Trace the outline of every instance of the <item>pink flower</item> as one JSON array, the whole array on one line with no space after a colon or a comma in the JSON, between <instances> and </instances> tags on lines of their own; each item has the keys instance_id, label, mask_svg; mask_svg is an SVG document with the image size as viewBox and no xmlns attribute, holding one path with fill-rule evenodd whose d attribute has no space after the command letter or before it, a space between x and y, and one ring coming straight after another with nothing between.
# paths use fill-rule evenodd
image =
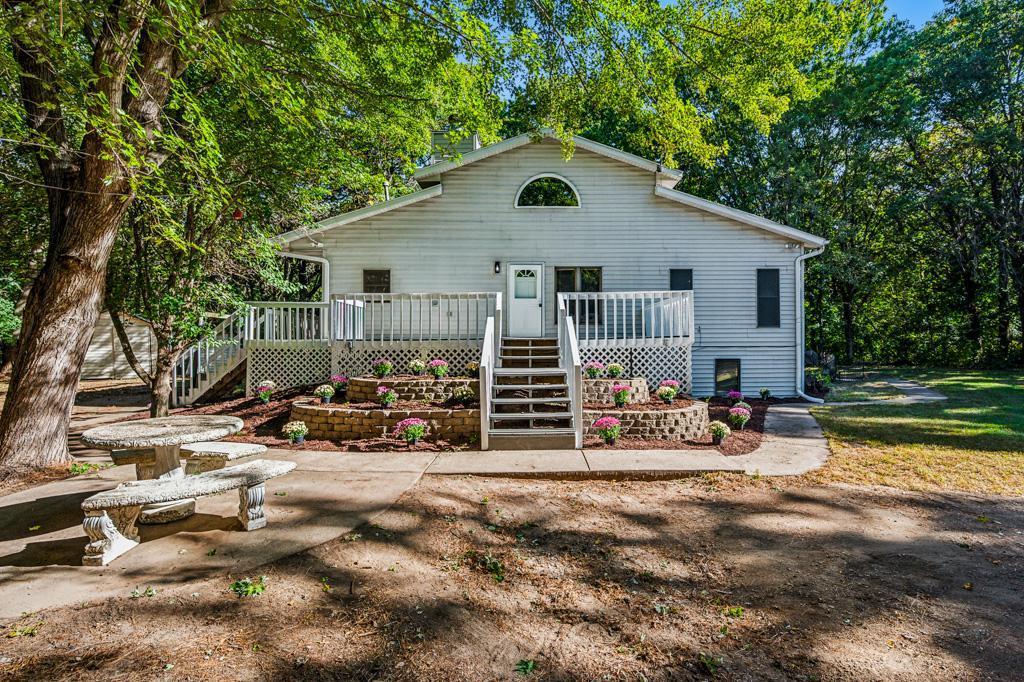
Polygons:
<instances>
[{"instance_id":1,"label":"pink flower","mask_svg":"<svg viewBox=\"0 0 1024 682\"><path fill-rule=\"evenodd\" d=\"M680 382L672 379L666 379L660 382L659 387L669 387L678 390L680 386Z\"/></svg>"},{"instance_id":2,"label":"pink flower","mask_svg":"<svg viewBox=\"0 0 1024 682\"><path fill-rule=\"evenodd\" d=\"M330 377L330 382L333 384L347 384L348 380L347 376L341 374L337 374Z\"/></svg>"},{"instance_id":3,"label":"pink flower","mask_svg":"<svg viewBox=\"0 0 1024 682\"><path fill-rule=\"evenodd\" d=\"M428 367L447 367L448 363L442 359L433 359L428 363Z\"/></svg>"},{"instance_id":4,"label":"pink flower","mask_svg":"<svg viewBox=\"0 0 1024 682\"><path fill-rule=\"evenodd\" d=\"M601 362L597 361L589 361L584 367L584 369L591 369L602 370L606 368Z\"/></svg>"},{"instance_id":5,"label":"pink flower","mask_svg":"<svg viewBox=\"0 0 1024 682\"><path fill-rule=\"evenodd\" d=\"M751 417L751 411L743 407L734 407L729 409L729 415L740 415L747 418Z\"/></svg>"},{"instance_id":6,"label":"pink flower","mask_svg":"<svg viewBox=\"0 0 1024 682\"><path fill-rule=\"evenodd\" d=\"M415 427L426 427L428 423L424 420L419 418L408 418L398 422L395 426L394 431L396 435L404 433L408 428Z\"/></svg>"},{"instance_id":7,"label":"pink flower","mask_svg":"<svg viewBox=\"0 0 1024 682\"><path fill-rule=\"evenodd\" d=\"M621 384L615 384L612 388L612 393L628 392L632 390L632 386Z\"/></svg>"},{"instance_id":8,"label":"pink flower","mask_svg":"<svg viewBox=\"0 0 1024 682\"><path fill-rule=\"evenodd\" d=\"M376 390L377 395L382 395L386 393L390 392L391 388L381 385L383 386L378 386Z\"/></svg>"},{"instance_id":9,"label":"pink flower","mask_svg":"<svg viewBox=\"0 0 1024 682\"><path fill-rule=\"evenodd\" d=\"M621 426L621 422L616 417L606 416L600 418L593 423L593 427L596 429L601 429L612 428L617 426Z\"/></svg>"}]
</instances>

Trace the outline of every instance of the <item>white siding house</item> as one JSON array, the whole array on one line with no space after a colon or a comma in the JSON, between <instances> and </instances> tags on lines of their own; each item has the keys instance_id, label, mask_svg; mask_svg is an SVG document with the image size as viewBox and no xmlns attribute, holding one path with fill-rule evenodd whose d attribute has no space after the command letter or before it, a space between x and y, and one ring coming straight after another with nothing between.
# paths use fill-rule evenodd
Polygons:
<instances>
[{"instance_id":1,"label":"white siding house","mask_svg":"<svg viewBox=\"0 0 1024 682\"><path fill-rule=\"evenodd\" d=\"M289 252L324 257L329 263L329 292L362 292L365 270L389 270L391 292L503 292L508 303L507 264L542 263L544 268L543 318L545 335L555 335L555 268L582 267L601 269L601 291L612 292L669 290L671 269L692 269L693 304L692 391L696 396L715 393L715 359L739 359L743 391L756 393L763 386L780 396L794 395L800 386L797 291L802 270L796 260L808 249L823 247L824 240L802 232L670 190L678 176L670 171L650 170L655 164L631 157L627 162L592 150L600 146L577 143L574 155L565 162L559 141L548 136L539 142L505 141L506 150L484 155L491 147L465 154L460 161L429 166L418 174L423 190L382 205L329 219L310 231L287 234L284 247ZM579 207L515 207L515 197L526 182L545 173L563 177L579 194ZM779 326L757 326L757 269L779 270Z\"/></svg>"},{"instance_id":2,"label":"white siding house","mask_svg":"<svg viewBox=\"0 0 1024 682\"><path fill-rule=\"evenodd\" d=\"M98 318L87 352L81 375L82 379L132 379L136 377L127 360L108 313L104 312ZM151 370L157 349L155 337L149 324L144 320L129 316L123 316L123 324L133 351L139 361L147 371Z\"/></svg>"}]
</instances>

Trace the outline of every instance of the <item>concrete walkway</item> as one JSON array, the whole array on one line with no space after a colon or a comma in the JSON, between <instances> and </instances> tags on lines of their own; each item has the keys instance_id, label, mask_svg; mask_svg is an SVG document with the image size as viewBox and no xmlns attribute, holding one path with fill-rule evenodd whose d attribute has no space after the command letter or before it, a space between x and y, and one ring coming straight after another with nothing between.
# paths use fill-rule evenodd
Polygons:
<instances>
[{"instance_id":1,"label":"concrete walkway","mask_svg":"<svg viewBox=\"0 0 1024 682\"><path fill-rule=\"evenodd\" d=\"M134 477L134 466L118 466L89 475L39 486L0 498L0 619L10 619L26 611L114 596L128 596L134 588L170 586L198 579L244 575L258 566L341 536L379 515L418 480L435 455L411 453L365 454L271 450L266 457L296 461L299 467L286 476L268 482L266 508L268 527L248 534L240 529L236 517L239 498L232 493L197 499L196 514L187 520L161 526L140 526L141 544L105 568L87 568L80 565L86 537L82 528L81 500Z\"/></svg>"},{"instance_id":2,"label":"concrete walkway","mask_svg":"<svg viewBox=\"0 0 1024 682\"><path fill-rule=\"evenodd\" d=\"M739 456L725 456L714 450L576 450L464 452L440 454L427 469L426 474L447 475L464 474L503 477L566 478L671 478L715 471L781 476L799 475L823 465L830 452L820 427L805 404L772 405L767 414L764 439L760 447L751 454Z\"/></svg>"}]
</instances>

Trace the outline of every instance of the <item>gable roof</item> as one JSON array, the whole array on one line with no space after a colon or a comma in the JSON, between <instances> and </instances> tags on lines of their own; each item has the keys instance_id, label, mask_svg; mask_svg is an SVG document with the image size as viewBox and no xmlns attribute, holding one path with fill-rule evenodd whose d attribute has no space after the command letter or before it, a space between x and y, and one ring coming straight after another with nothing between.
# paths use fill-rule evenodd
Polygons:
<instances>
[{"instance_id":1,"label":"gable roof","mask_svg":"<svg viewBox=\"0 0 1024 682\"><path fill-rule=\"evenodd\" d=\"M476 162L526 145L537 139L561 139L553 130L545 128L536 133L525 133L466 153L455 159L450 159L426 166L414 172L413 178L418 181L437 179L441 175L454 169L466 166ZM578 136L573 136L573 143L577 147L638 168L658 174L660 179L671 181L673 184L683 177L680 170L663 168L660 163Z\"/></svg>"},{"instance_id":2,"label":"gable roof","mask_svg":"<svg viewBox=\"0 0 1024 682\"><path fill-rule=\"evenodd\" d=\"M714 202L683 192L659 186L655 186L654 195L682 204L717 215L788 238L798 241L801 245L818 248L826 245L828 240L798 229L737 209Z\"/></svg>"},{"instance_id":3,"label":"gable roof","mask_svg":"<svg viewBox=\"0 0 1024 682\"><path fill-rule=\"evenodd\" d=\"M579 136L573 136L575 147L657 174L653 192L656 196L716 215L799 242L802 246L816 248L826 246L828 240L798 229L737 209L670 188L683 176L681 171L664 168L658 163ZM423 201L441 195L443 191L440 176L445 173L526 145L537 139L537 134L526 133L466 153L456 159L447 160L424 167L414 173L413 178L418 181L430 180L435 184L403 196L325 219L317 223L311 228L300 228L277 236L275 240L285 248L290 243L344 225ZM552 129L542 129L539 134L542 139L560 139Z\"/></svg>"},{"instance_id":4,"label":"gable roof","mask_svg":"<svg viewBox=\"0 0 1024 682\"><path fill-rule=\"evenodd\" d=\"M285 245L303 238L311 237L324 231L399 208L417 203L426 199L440 196L443 192L442 185L438 184L431 187L375 204L327 218L317 223L311 228L299 228L279 235L274 239L280 244Z\"/></svg>"}]
</instances>

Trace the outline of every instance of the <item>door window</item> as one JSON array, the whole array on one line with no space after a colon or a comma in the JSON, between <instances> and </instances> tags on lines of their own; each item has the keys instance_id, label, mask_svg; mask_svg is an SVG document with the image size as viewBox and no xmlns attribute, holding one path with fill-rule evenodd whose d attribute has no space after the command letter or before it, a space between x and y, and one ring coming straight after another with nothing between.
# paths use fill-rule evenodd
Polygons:
<instances>
[{"instance_id":1,"label":"door window","mask_svg":"<svg viewBox=\"0 0 1024 682\"><path fill-rule=\"evenodd\" d=\"M533 269L520 269L515 272L514 293L515 298L520 299L537 299L537 272Z\"/></svg>"}]
</instances>

